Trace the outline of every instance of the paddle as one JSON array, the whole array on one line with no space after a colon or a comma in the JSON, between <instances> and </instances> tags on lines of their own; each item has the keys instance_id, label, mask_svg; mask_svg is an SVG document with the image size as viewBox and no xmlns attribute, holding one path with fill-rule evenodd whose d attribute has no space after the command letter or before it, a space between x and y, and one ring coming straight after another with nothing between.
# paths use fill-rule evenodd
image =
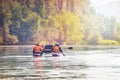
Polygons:
<instances>
[{"instance_id":1,"label":"paddle","mask_svg":"<svg viewBox=\"0 0 120 80\"><path fill-rule=\"evenodd\" d=\"M65 54L63 52L61 48L60 50L62 55L65 56ZM73 48L74 47L69 47L66 49L72 50Z\"/></svg>"},{"instance_id":2,"label":"paddle","mask_svg":"<svg viewBox=\"0 0 120 80\"><path fill-rule=\"evenodd\" d=\"M62 52L61 52L64 57L66 55Z\"/></svg>"},{"instance_id":3,"label":"paddle","mask_svg":"<svg viewBox=\"0 0 120 80\"><path fill-rule=\"evenodd\" d=\"M66 49L68 49L72 50L73 48L74 47L69 47Z\"/></svg>"}]
</instances>

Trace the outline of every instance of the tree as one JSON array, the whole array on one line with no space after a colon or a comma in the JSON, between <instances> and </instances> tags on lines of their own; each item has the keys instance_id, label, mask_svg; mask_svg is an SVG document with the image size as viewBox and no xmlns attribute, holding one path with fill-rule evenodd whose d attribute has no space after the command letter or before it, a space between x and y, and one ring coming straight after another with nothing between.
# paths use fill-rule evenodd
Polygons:
<instances>
[{"instance_id":1,"label":"tree","mask_svg":"<svg viewBox=\"0 0 120 80\"><path fill-rule=\"evenodd\" d=\"M120 24L119 22L116 26L114 34L115 38L115 40L117 40L120 44Z\"/></svg>"},{"instance_id":2,"label":"tree","mask_svg":"<svg viewBox=\"0 0 120 80\"><path fill-rule=\"evenodd\" d=\"M0 26L0 43L1 45L3 41L2 36L2 28Z\"/></svg>"}]
</instances>

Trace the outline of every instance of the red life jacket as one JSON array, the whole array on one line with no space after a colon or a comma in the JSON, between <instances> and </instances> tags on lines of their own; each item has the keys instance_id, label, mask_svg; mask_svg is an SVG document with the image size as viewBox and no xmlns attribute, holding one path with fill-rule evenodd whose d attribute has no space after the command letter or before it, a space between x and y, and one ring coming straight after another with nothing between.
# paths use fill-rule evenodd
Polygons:
<instances>
[{"instance_id":1,"label":"red life jacket","mask_svg":"<svg viewBox=\"0 0 120 80\"><path fill-rule=\"evenodd\" d=\"M33 47L35 48L33 49L35 53L36 52L41 52L42 50L42 46L37 45Z\"/></svg>"}]
</instances>

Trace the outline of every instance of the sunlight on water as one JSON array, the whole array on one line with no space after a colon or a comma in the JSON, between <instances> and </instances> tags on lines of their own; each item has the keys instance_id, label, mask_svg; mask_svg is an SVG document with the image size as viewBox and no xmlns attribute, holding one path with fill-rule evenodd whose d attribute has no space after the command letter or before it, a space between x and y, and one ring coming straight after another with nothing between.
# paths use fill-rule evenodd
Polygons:
<instances>
[{"instance_id":1,"label":"sunlight on water","mask_svg":"<svg viewBox=\"0 0 120 80\"><path fill-rule=\"evenodd\" d=\"M51 54L44 54L43 57L36 57L36 58L32 56L32 52L31 51L32 47L14 47L5 48L1 47L0 50L1 50L0 55L0 80L49 80L63 80L61 79L68 80L115 80L113 79L119 80L120 78L120 63L119 65L120 59L120 49L114 49L96 50L80 51L68 50L64 50L64 54L67 56L55 57L51 57ZM25 51L27 50L28 52Z\"/></svg>"}]
</instances>

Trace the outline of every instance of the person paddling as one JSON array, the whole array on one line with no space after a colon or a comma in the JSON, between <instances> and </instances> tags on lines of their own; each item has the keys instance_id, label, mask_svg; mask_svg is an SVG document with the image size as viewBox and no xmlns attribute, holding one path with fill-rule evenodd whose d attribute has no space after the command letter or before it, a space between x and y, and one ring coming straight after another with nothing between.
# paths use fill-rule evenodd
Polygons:
<instances>
[{"instance_id":1,"label":"person paddling","mask_svg":"<svg viewBox=\"0 0 120 80\"><path fill-rule=\"evenodd\" d=\"M60 56L60 53L64 53L63 52L60 46L58 45L60 44L55 44L53 47L52 57L53 56Z\"/></svg>"},{"instance_id":2,"label":"person paddling","mask_svg":"<svg viewBox=\"0 0 120 80\"><path fill-rule=\"evenodd\" d=\"M33 56L37 57L38 56L42 56L43 52L42 54L43 46L39 43L38 43L34 46L33 51Z\"/></svg>"}]
</instances>

